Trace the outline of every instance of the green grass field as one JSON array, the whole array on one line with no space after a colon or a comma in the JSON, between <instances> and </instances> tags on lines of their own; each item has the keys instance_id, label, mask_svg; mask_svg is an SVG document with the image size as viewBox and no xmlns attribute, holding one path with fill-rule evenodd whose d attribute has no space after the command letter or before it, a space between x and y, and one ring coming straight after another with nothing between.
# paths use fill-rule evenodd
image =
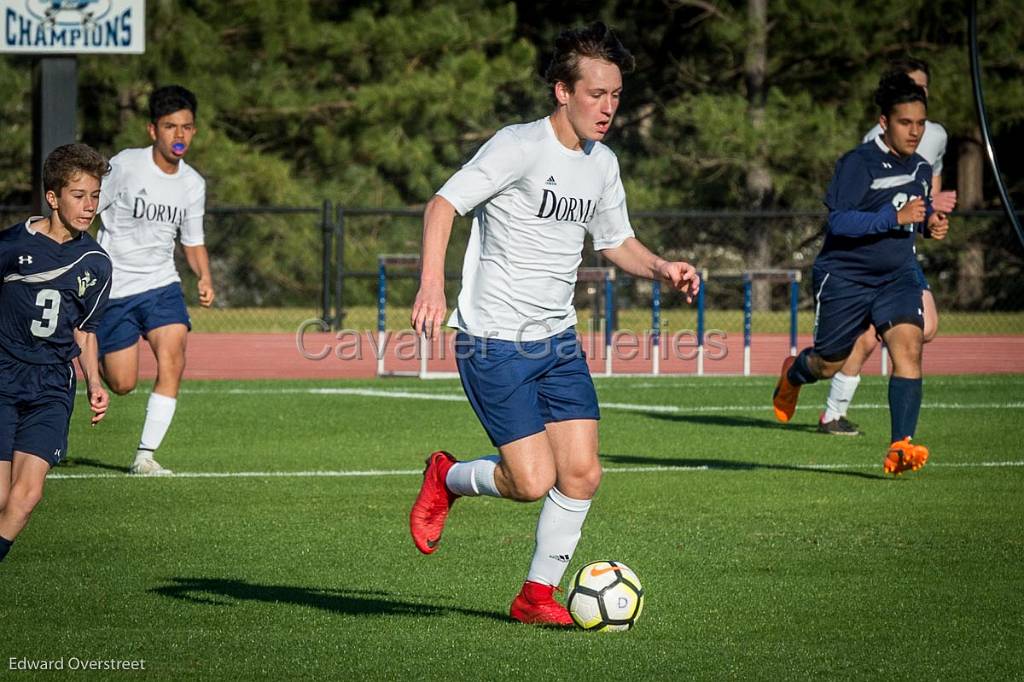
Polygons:
<instances>
[{"instance_id":1,"label":"green grass field","mask_svg":"<svg viewBox=\"0 0 1024 682\"><path fill-rule=\"evenodd\" d=\"M42 503L0 570L0 651L5 673L14 661L144 659L146 678L159 679L657 679L1020 679L1024 637L1024 465L1020 376L928 377L918 439L933 450L925 470L893 480L880 475L889 428L885 380L865 376L852 417L867 433L851 439L818 435L813 429L826 386L808 387L793 425L776 425L768 407L771 378L597 379L603 410L601 453L606 474L569 573L589 560L619 559L637 571L648 593L645 611L635 630L617 635L539 629L508 622L506 610L526 571L538 507L491 499L461 500L454 508L441 550L429 557L419 556L408 537L407 516L425 454L441 446L463 457L493 452L455 382L189 382L159 459L175 471L209 475L137 480L125 476L145 410L147 389L114 401L107 421L89 429L81 397L71 439L71 463L52 472Z\"/></svg>"}]
</instances>

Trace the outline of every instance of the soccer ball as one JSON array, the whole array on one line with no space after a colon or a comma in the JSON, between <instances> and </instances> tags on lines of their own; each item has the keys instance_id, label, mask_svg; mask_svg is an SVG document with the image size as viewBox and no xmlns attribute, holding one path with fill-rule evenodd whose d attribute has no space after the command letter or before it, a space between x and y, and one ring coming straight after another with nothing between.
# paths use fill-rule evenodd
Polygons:
<instances>
[{"instance_id":1,"label":"soccer ball","mask_svg":"<svg viewBox=\"0 0 1024 682\"><path fill-rule=\"evenodd\" d=\"M587 564L578 570L572 579L568 600L568 609L575 623L583 629L599 631L620 631L630 629L640 616L644 602L644 591L635 573L621 562L599 561Z\"/></svg>"}]
</instances>

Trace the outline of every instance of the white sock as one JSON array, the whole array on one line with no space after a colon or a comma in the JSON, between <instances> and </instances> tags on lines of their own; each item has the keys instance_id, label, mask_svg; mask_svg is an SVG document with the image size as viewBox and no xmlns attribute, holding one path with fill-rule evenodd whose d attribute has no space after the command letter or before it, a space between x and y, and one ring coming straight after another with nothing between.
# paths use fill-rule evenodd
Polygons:
<instances>
[{"instance_id":1,"label":"white sock","mask_svg":"<svg viewBox=\"0 0 1024 682\"><path fill-rule=\"evenodd\" d=\"M829 394L826 403L824 422L830 422L846 415L850 404L853 398L861 379L859 375L850 376L838 371L832 378Z\"/></svg>"},{"instance_id":2,"label":"white sock","mask_svg":"<svg viewBox=\"0 0 1024 682\"><path fill-rule=\"evenodd\" d=\"M536 534L536 548L526 580L554 586L559 585L580 539L583 525L591 504L591 500L579 500L568 497L553 487L545 498L538 522Z\"/></svg>"},{"instance_id":3,"label":"white sock","mask_svg":"<svg viewBox=\"0 0 1024 682\"><path fill-rule=\"evenodd\" d=\"M146 416L138 448L137 457L152 457L152 452L159 447L172 421L176 408L176 399L152 392L148 400Z\"/></svg>"},{"instance_id":4,"label":"white sock","mask_svg":"<svg viewBox=\"0 0 1024 682\"><path fill-rule=\"evenodd\" d=\"M446 476L446 485L451 492L463 496L474 496L485 495L495 497L502 497L495 484L495 473L496 465L500 458L497 454L457 463L452 466Z\"/></svg>"}]
</instances>

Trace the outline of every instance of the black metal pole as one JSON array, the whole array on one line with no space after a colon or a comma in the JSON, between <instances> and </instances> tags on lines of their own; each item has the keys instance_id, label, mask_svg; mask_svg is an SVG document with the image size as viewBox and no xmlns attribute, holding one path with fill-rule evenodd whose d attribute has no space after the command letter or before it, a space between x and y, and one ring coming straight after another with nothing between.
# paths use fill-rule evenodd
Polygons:
<instances>
[{"instance_id":1,"label":"black metal pole","mask_svg":"<svg viewBox=\"0 0 1024 682\"><path fill-rule=\"evenodd\" d=\"M324 200L322 208L321 224L322 240L322 294L321 298L322 312L322 320L328 324L332 324L330 291L331 283L331 258L332 246L331 242L333 234L332 221L332 203L328 200Z\"/></svg>"},{"instance_id":2,"label":"black metal pole","mask_svg":"<svg viewBox=\"0 0 1024 682\"><path fill-rule=\"evenodd\" d=\"M1014 206L1004 183L992 141L981 83L979 51L977 37L977 0L970 0L968 17L969 48L974 95L976 110L986 152L992 169L1002 202L1003 208L1023 247L1024 245L1024 231L1018 219Z\"/></svg>"},{"instance_id":3,"label":"black metal pole","mask_svg":"<svg viewBox=\"0 0 1024 682\"><path fill-rule=\"evenodd\" d=\"M335 261L336 265L335 300L335 324L337 329L341 329L346 315L343 302L345 269L344 261L345 249L345 208L339 205L336 209L336 216L334 221L335 239Z\"/></svg>"},{"instance_id":4,"label":"black metal pole","mask_svg":"<svg viewBox=\"0 0 1024 682\"><path fill-rule=\"evenodd\" d=\"M42 173L43 164L47 156L57 147L75 142L77 107L77 59L73 57L61 57L47 56L37 60L33 73L33 129L32 212L43 215L45 206Z\"/></svg>"}]
</instances>

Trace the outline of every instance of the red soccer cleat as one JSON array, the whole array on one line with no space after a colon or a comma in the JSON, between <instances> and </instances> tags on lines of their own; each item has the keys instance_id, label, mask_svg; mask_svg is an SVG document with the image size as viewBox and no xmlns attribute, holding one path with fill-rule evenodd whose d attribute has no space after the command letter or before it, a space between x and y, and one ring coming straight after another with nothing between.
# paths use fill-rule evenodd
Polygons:
<instances>
[{"instance_id":1,"label":"red soccer cleat","mask_svg":"<svg viewBox=\"0 0 1024 682\"><path fill-rule=\"evenodd\" d=\"M515 620L523 623L564 627L570 627L574 625L574 621L565 606L554 600L553 594L557 587L530 581L526 581L521 590L512 603L510 609L510 616Z\"/></svg>"},{"instance_id":2,"label":"red soccer cleat","mask_svg":"<svg viewBox=\"0 0 1024 682\"><path fill-rule=\"evenodd\" d=\"M795 412L799 395L800 386L795 386L789 382L787 375L790 368L795 363L795 357L790 356L785 359L782 365L780 376L773 394L773 403L774 413L778 421L785 423L789 422Z\"/></svg>"},{"instance_id":3,"label":"red soccer cleat","mask_svg":"<svg viewBox=\"0 0 1024 682\"><path fill-rule=\"evenodd\" d=\"M899 475L908 470L917 471L923 467L928 460L929 452L925 446L911 444L911 438L907 437L903 440L892 443L883 464L884 473L889 474Z\"/></svg>"},{"instance_id":4,"label":"red soccer cleat","mask_svg":"<svg viewBox=\"0 0 1024 682\"><path fill-rule=\"evenodd\" d=\"M448 490L445 482L448 471L457 461L450 453L444 451L436 451L427 458L423 482L419 493L411 509L409 518L411 535L417 548L424 554L432 554L438 546L449 510L458 496Z\"/></svg>"}]
</instances>

